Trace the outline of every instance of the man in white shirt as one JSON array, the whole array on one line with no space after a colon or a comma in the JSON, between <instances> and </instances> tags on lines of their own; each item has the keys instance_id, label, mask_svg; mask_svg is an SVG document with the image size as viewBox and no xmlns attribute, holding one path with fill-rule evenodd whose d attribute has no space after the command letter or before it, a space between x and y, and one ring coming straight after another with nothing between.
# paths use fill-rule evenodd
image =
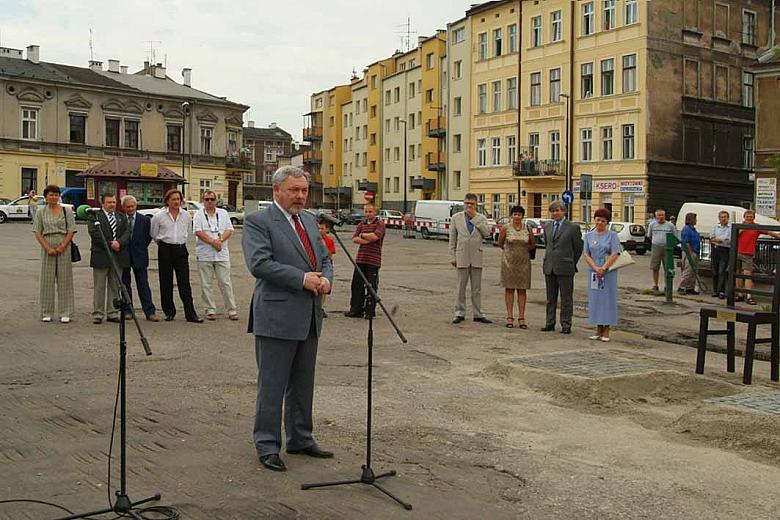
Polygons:
<instances>
[{"instance_id":1,"label":"man in white shirt","mask_svg":"<svg viewBox=\"0 0 780 520\"><path fill-rule=\"evenodd\" d=\"M228 246L228 240L232 235L234 230L227 211L216 207L217 196L213 191L209 190L203 193L202 198L204 209L195 213L193 220L193 229L196 236L196 255L201 286L201 295L205 307L207 320L214 320L216 316L216 309L212 289L213 279L216 278L223 296L225 306L229 319L238 320L237 308L233 291L230 272L230 256Z\"/></svg>"},{"instance_id":2,"label":"man in white shirt","mask_svg":"<svg viewBox=\"0 0 780 520\"><path fill-rule=\"evenodd\" d=\"M161 301L161 305L165 315L165 321L171 321L175 318L176 310L173 299L173 277L175 272L179 295L184 307L187 322L203 323L203 319L198 316L193 303L189 274L188 252L186 246L187 239L192 225L192 220L188 212L182 209L183 196L182 192L176 189L171 189L164 195L165 208L153 216L151 224L151 234L153 239L158 245L158 261Z\"/></svg>"}]
</instances>

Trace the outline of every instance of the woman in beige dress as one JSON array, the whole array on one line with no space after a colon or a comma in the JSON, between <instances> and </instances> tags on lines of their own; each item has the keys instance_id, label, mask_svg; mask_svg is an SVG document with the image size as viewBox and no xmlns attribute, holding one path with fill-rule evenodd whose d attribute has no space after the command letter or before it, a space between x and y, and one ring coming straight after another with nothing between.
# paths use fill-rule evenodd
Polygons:
<instances>
[{"instance_id":1,"label":"woman in beige dress","mask_svg":"<svg viewBox=\"0 0 780 520\"><path fill-rule=\"evenodd\" d=\"M33 217L33 231L38 242L41 246L40 298L41 322L51 322L55 311L55 287L58 298L58 309L61 323L69 323L74 310L74 292L70 243L76 230L75 216L71 210L66 211L60 204L60 188L55 185L50 185L45 188L43 194L47 204L36 211Z\"/></svg>"},{"instance_id":2,"label":"woman in beige dress","mask_svg":"<svg viewBox=\"0 0 780 520\"><path fill-rule=\"evenodd\" d=\"M533 231L523 222L525 211L522 206L513 206L509 223L500 230L498 241L498 245L503 249L500 280L501 286L505 288L505 300L507 312L506 328L514 328L514 319L513 315L515 292L517 293L518 309L518 328L527 329L524 316L526 304L526 290L530 288L531 280L531 266L530 251L536 248Z\"/></svg>"}]
</instances>

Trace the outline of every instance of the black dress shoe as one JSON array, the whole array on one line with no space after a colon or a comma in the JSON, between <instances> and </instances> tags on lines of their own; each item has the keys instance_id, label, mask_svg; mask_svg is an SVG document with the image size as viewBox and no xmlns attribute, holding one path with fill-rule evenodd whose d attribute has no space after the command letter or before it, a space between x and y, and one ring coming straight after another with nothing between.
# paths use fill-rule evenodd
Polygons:
<instances>
[{"instance_id":1,"label":"black dress shoe","mask_svg":"<svg viewBox=\"0 0 780 520\"><path fill-rule=\"evenodd\" d=\"M175 318L175 316L171 315L165 315L165 316L164 320L168 322L173 321Z\"/></svg>"},{"instance_id":2,"label":"black dress shoe","mask_svg":"<svg viewBox=\"0 0 780 520\"><path fill-rule=\"evenodd\" d=\"M462 316L456 316L452 321L453 324L457 324L462 322L466 319Z\"/></svg>"},{"instance_id":3,"label":"black dress shoe","mask_svg":"<svg viewBox=\"0 0 780 520\"><path fill-rule=\"evenodd\" d=\"M274 471L278 471L282 472L287 470L286 466L283 461L278 454L271 454L267 455L258 457L260 461L265 467Z\"/></svg>"},{"instance_id":4,"label":"black dress shoe","mask_svg":"<svg viewBox=\"0 0 780 520\"><path fill-rule=\"evenodd\" d=\"M560 333L563 334L571 334L571 328L569 327L565 327L561 329Z\"/></svg>"},{"instance_id":5,"label":"black dress shoe","mask_svg":"<svg viewBox=\"0 0 780 520\"><path fill-rule=\"evenodd\" d=\"M316 458L333 458L334 455L333 452L321 449L316 443L310 446L302 449L296 450L287 450L287 453L292 454L298 454L305 455Z\"/></svg>"},{"instance_id":6,"label":"black dress shoe","mask_svg":"<svg viewBox=\"0 0 780 520\"><path fill-rule=\"evenodd\" d=\"M363 318L364 316L362 312L354 312L350 310L350 311L345 312L344 315L345 317L354 318Z\"/></svg>"},{"instance_id":7,"label":"black dress shoe","mask_svg":"<svg viewBox=\"0 0 780 520\"><path fill-rule=\"evenodd\" d=\"M204 319L196 315L191 317L186 318L187 323L188 322L195 323L204 323Z\"/></svg>"},{"instance_id":8,"label":"black dress shoe","mask_svg":"<svg viewBox=\"0 0 780 520\"><path fill-rule=\"evenodd\" d=\"M120 318L118 317L110 317L105 320L108 322L114 323L118 323L120 322Z\"/></svg>"},{"instance_id":9,"label":"black dress shoe","mask_svg":"<svg viewBox=\"0 0 780 520\"><path fill-rule=\"evenodd\" d=\"M554 331L555 330L555 326L553 325L547 325L542 328L541 327L541 331L546 332Z\"/></svg>"},{"instance_id":10,"label":"black dress shoe","mask_svg":"<svg viewBox=\"0 0 780 520\"><path fill-rule=\"evenodd\" d=\"M477 317L479 318L474 318L473 321L476 322L487 324L489 324L493 323L492 321L484 317Z\"/></svg>"}]
</instances>

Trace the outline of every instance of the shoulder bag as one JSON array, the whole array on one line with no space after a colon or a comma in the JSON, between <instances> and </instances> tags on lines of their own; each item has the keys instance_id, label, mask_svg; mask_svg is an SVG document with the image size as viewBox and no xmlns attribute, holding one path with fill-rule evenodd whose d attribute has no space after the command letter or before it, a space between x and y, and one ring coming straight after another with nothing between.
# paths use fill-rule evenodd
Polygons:
<instances>
[{"instance_id":1,"label":"shoulder bag","mask_svg":"<svg viewBox=\"0 0 780 520\"><path fill-rule=\"evenodd\" d=\"M78 246L72 238L70 242L71 261L75 263L81 261L81 254ZM63 206L63 213L65 218L66 228L66 235L69 230L68 225L68 218L67 211Z\"/></svg>"},{"instance_id":2,"label":"shoulder bag","mask_svg":"<svg viewBox=\"0 0 780 520\"><path fill-rule=\"evenodd\" d=\"M624 249L618 256L612 265L610 266L609 271L613 271L621 268L635 263L635 260L631 256L628 251Z\"/></svg>"},{"instance_id":3,"label":"shoulder bag","mask_svg":"<svg viewBox=\"0 0 780 520\"><path fill-rule=\"evenodd\" d=\"M534 260L536 257L536 252L537 248L535 244L534 243L534 247L530 248L529 251L529 256L530 260ZM534 239L534 232L530 225L529 227L528 224L526 227L528 231L530 239Z\"/></svg>"}]
</instances>

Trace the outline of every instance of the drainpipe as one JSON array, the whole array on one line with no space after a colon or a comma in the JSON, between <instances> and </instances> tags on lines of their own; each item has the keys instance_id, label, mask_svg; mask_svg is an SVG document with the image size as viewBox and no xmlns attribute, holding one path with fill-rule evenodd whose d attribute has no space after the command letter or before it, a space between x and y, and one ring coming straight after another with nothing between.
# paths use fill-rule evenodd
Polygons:
<instances>
[{"instance_id":1,"label":"drainpipe","mask_svg":"<svg viewBox=\"0 0 780 520\"><path fill-rule=\"evenodd\" d=\"M774 47L776 42L775 23L775 15L776 11L775 9L776 5L775 0L772 0L771 8L770 29L770 34L769 36L770 40L768 46L770 49Z\"/></svg>"},{"instance_id":2,"label":"drainpipe","mask_svg":"<svg viewBox=\"0 0 780 520\"><path fill-rule=\"evenodd\" d=\"M523 150L521 134L522 113L523 107L521 102L523 89L522 86L522 62L523 34L523 0L520 0L518 12L518 31L517 38L518 60L517 89L517 122L516 153L515 162L518 162L519 157ZM522 177L518 176L517 183L517 204L521 205L522 189ZM533 211L530 207L530 204L526 203L530 215L533 216ZM513 171L515 165L513 164Z\"/></svg>"}]
</instances>

